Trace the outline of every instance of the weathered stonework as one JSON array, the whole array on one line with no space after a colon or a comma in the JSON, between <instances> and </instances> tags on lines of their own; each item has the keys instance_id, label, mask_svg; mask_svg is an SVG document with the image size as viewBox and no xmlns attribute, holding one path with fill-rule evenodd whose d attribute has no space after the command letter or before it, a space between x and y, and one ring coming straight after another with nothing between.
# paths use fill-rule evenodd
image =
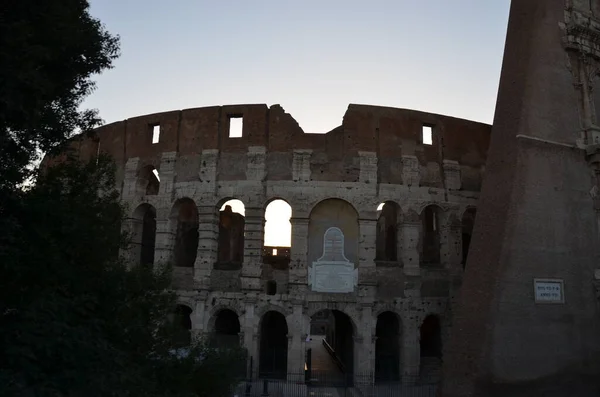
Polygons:
<instances>
[{"instance_id":1,"label":"weathered stonework","mask_svg":"<svg viewBox=\"0 0 600 397\"><path fill-rule=\"evenodd\" d=\"M310 331L311 316L324 309L342 312L352 325L353 372L372 373L376 364L377 321L382 313L393 313L399 320L400 375L413 382L420 372L419 327L428 314L438 316L443 331L449 322L448 311L450 281L462 275L460 223L465 207L476 207L483 163L486 157L491 126L450 117L407 110L350 104L341 126L325 134L305 134L292 117L279 106L239 105L193 109L144 116L100 127L93 142L76 141L83 160L95 154L90 146L113 155L119 167L117 175L122 186L122 198L132 212L126 227L140 229L140 205L156 208L155 265L185 259L188 267L175 267L174 285L181 298L181 304L191 308L192 332L198 336L215 334L216 317L226 309L236 314L240 327L238 334L227 336L241 341L253 358L254 374L259 368L261 321L269 313L280 313L287 324L287 371L303 371L307 336ZM333 293L310 291L308 267L323 254L323 232L332 227L338 228L344 233L344 257L356 268L357 284L351 292ZM292 207L290 260L281 265L266 265L263 256L265 206L273 199L283 199ZM232 253L225 264L219 258L221 233L232 233L234 229L220 228L220 208L227 200L236 198L245 204L243 258L239 264ZM379 204L393 205L396 214L386 230L389 258L383 261L376 258ZM423 235L430 221L438 237L439 263L422 263ZM158 192L149 195L140 191L148 184L140 170L146 166L155 166L161 179ZM244 118L242 138L228 138L229 115ZM423 145L420 135L424 124L437 126L433 145ZM149 124L161 126L160 142L152 144ZM426 220L425 207L435 205L438 218ZM128 256L135 263L137 250ZM476 187L466 191L463 186Z\"/></svg>"}]
</instances>

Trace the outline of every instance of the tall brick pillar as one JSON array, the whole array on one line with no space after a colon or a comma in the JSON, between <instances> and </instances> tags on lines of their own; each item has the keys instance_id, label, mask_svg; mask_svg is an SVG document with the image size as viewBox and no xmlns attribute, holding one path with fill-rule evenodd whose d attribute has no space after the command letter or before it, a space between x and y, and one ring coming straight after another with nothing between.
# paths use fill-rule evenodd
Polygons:
<instances>
[{"instance_id":1,"label":"tall brick pillar","mask_svg":"<svg viewBox=\"0 0 600 397\"><path fill-rule=\"evenodd\" d=\"M506 396L598 396L600 391L600 311L593 287L594 272L599 266L598 223L592 198L599 188L589 165L590 155L600 152L598 99L600 60L600 2L584 0L512 0L496 109L481 194L460 296L455 309L450 337L444 353L443 396L450 397L501 395Z\"/></svg>"},{"instance_id":2,"label":"tall brick pillar","mask_svg":"<svg viewBox=\"0 0 600 397\"><path fill-rule=\"evenodd\" d=\"M244 259L241 276L242 280L242 290L248 290L257 291L261 290L260 280L262 261L262 252L264 236L264 211L262 207L245 207L245 214Z\"/></svg>"}]
</instances>

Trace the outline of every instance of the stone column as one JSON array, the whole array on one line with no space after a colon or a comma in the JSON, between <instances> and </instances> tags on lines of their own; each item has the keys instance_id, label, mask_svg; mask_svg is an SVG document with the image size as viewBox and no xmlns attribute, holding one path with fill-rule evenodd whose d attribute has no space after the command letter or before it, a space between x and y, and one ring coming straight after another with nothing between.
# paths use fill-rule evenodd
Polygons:
<instances>
[{"instance_id":1,"label":"stone column","mask_svg":"<svg viewBox=\"0 0 600 397\"><path fill-rule=\"evenodd\" d=\"M446 189L451 190L459 190L461 187L461 176L460 165L457 161L449 160L443 160L443 169L444 173L445 185Z\"/></svg>"},{"instance_id":2,"label":"stone column","mask_svg":"<svg viewBox=\"0 0 600 397\"><path fill-rule=\"evenodd\" d=\"M260 281L262 261L262 252L264 236L264 210L260 207L246 207L245 212L245 225L244 248L244 261L241 276L242 290L261 291L261 286Z\"/></svg>"},{"instance_id":3,"label":"stone column","mask_svg":"<svg viewBox=\"0 0 600 397\"><path fill-rule=\"evenodd\" d=\"M303 319L303 306L301 300L292 300L293 311L291 316L288 316L288 334L290 338L290 342L288 345L288 355L287 368L288 374L300 374L304 370L305 358L305 349L306 331ZM291 381L297 381L301 379L287 379Z\"/></svg>"},{"instance_id":4,"label":"stone column","mask_svg":"<svg viewBox=\"0 0 600 397\"><path fill-rule=\"evenodd\" d=\"M359 151L360 167L359 182L364 183L376 185L377 184L378 162L377 153L375 152Z\"/></svg>"},{"instance_id":5,"label":"stone column","mask_svg":"<svg viewBox=\"0 0 600 397\"><path fill-rule=\"evenodd\" d=\"M155 266L171 263L173 256L173 251L175 243L175 231L176 225L171 224L176 220L168 220L168 210L160 211L157 210L156 230L155 249Z\"/></svg>"},{"instance_id":6,"label":"stone column","mask_svg":"<svg viewBox=\"0 0 600 397\"><path fill-rule=\"evenodd\" d=\"M159 190L159 195L163 196L164 195L168 196L172 193L174 189L175 173L175 169L177 154L177 152L164 152L162 154L159 172L160 183Z\"/></svg>"},{"instance_id":7,"label":"stone column","mask_svg":"<svg viewBox=\"0 0 600 397\"><path fill-rule=\"evenodd\" d=\"M364 213L364 218L359 219L359 263L355 264L358 268L358 282L359 286L363 287L362 291L363 296L371 297L375 297L377 286L377 279L375 259L377 250L376 241L377 218L375 210ZM365 335L365 340L370 341Z\"/></svg>"},{"instance_id":8,"label":"stone column","mask_svg":"<svg viewBox=\"0 0 600 397\"><path fill-rule=\"evenodd\" d=\"M205 316L207 315L206 306L206 295L202 294L196 302L191 315L191 323L192 339L196 342L198 342L205 338L206 334L212 330L205 329L205 323L207 323Z\"/></svg>"},{"instance_id":9,"label":"stone column","mask_svg":"<svg viewBox=\"0 0 600 397\"><path fill-rule=\"evenodd\" d=\"M197 207L199 220L199 225L198 230L199 238L196 259L194 265L194 282L197 288L208 290L210 287L211 272L217 260L218 240L218 232L219 222L217 208L212 206L201 206Z\"/></svg>"},{"instance_id":10,"label":"stone column","mask_svg":"<svg viewBox=\"0 0 600 397\"><path fill-rule=\"evenodd\" d=\"M404 325L401 348L401 370L403 383L408 384L413 384L418 380L420 363L420 348L419 325L413 320L407 320Z\"/></svg>"},{"instance_id":11,"label":"stone column","mask_svg":"<svg viewBox=\"0 0 600 397\"><path fill-rule=\"evenodd\" d=\"M404 218L404 221L401 225L402 247L402 252L400 253L403 264L405 274L409 276L420 276L420 256L418 251L421 227L421 221L419 215L410 209Z\"/></svg>"},{"instance_id":12,"label":"stone column","mask_svg":"<svg viewBox=\"0 0 600 397\"><path fill-rule=\"evenodd\" d=\"M289 270L289 294L301 293L307 290L307 276L308 266L307 262L308 246L308 229L309 219L306 217L292 217L290 220L292 228L291 239L291 258Z\"/></svg>"},{"instance_id":13,"label":"stone column","mask_svg":"<svg viewBox=\"0 0 600 397\"><path fill-rule=\"evenodd\" d=\"M308 149L296 149L293 151L292 174L292 179L295 181L309 182L311 174L310 166L310 162L312 154L312 150Z\"/></svg>"},{"instance_id":14,"label":"stone column","mask_svg":"<svg viewBox=\"0 0 600 397\"><path fill-rule=\"evenodd\" d=\"M360 331L359 331L362 341L360 354L358 357L358 361L355 361L354 370L354 374L363 377L369 374L373 374L375 369L374 362L375 364L375 341L373 331L373 326L375 319L373 318L372 305L371 303L363 303L361 306L361 318Z\"/></svg>"},{"instance_id":15,"label":"stone column","mask_svg":"<svg viewBox=\"0 0 600 397\"><path fill-rule=\"evenodd\" d=\"M120 252L125 259L128 267L134 266L140 264L140 260L143 226L143 222L141 219L131 218L126 218L122 225L122 230L126 232L132 237L127 249L121 249Z\"/></svg>"},{"instance_id":16,"label":"stone column","mask_svg":"<svg viewBox=\"0 0 600 397\"><path fill-rule=\"evenodd\" d=\"M126 199L135 197L137 189L137 176L140 160L138 156L134 158L129 158L125 165L124 180L123 189L121 194L123 199Z\"/></svg>"},{"instance_id":17,"label":"stone column","mask_svg":"<svg viewBox=\"0 0 600 397\"><path fill-rule=\"evenodd\" d=\"M245 309L244 320L242 325L243 339L243 345L247 350L248 358L247 369L252 376L257 375L258 373L259 357L258 352L258 330L257 328L258 320L255 316L255 308L256 300L254 297L250 297L245 300Z\"/></svg>"},{"instance_id":18,"label":"stone column","mask_svg":"<svg viewBox=\"0 0 600 397\"><path fill-rule=\"evenodd\" d=\"M440 255L441 263L446 269L450 269L452 273L460 272L460 266L462 251L462 225L456 214L456 210L452 209L445 213L440 221Z\"/></svg>"}]
</instances>

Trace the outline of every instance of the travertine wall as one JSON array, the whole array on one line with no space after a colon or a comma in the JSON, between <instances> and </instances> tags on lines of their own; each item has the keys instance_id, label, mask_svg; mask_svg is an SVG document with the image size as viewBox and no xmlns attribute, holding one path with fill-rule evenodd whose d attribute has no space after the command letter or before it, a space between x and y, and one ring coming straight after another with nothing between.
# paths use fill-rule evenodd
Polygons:
<instances>
[{"instance_id":1,"label":"travertine wall","mask_svg":"<svg viewBox=\"0 0 600 397\"><path fill-rule=\"evenodd\" d=\"M260 320L268 310L284 313L288 326L288 371L300 371L304 368L305 342L312 315L323 309L337 309L352 319L354 339L354 371L364 373L374 370L376 317L385 311L396 313L401 321L400 370L414 380L419 371L419 326L428 313L440 316L445 335L450 321L449 304L462 276L461 218L467 209L476 207L490 132L489 125L416 111L350 104L341 126L325 134L306 134L279 105L237 105L183 110L138 117L100 127L92 137L73 140L72 148L85 159L104 151L112 154L119 166L118 175L123 200L130 207L131 219L126 227L139 223L134 211L142 204L151 205L156 211L155 263L173 260L179 209L186 200L193 200L198 212L198 246L193 268L176 267L174 283L183 303L192 309L193 330L199 334L212 333L216 314L223 309L233 310L239 317L241 328L240 339L258 366ZM308 265L321 255L324 229L339 226L346 236L346 255L358 269L358 285L352 293L314 293L307 284ZM292 239L289 266L276 269L263 264L264 208L274 198L284 199L292 208ZM243 263L241 269L217 267L219 236L219 209L223 203L232 198L241 200L245 206ZM397 212L396 237L397 257L395 261L376 262L378 205L384 202L394 203ZM425 265L421 263L423 212L427 205L436 205L439 216L436 221L440 236L440 262ZM140 185L141 171L149 166L156 168L160 176L158 195L148 195ZM243 132L240 138L229 138L229 116L243 116ZM422 144L423 125L434 127L432 145ZM277 282L277 294L265 294L265 279L269 277ZM152 127L160 124L159 143L152 143Z\"/></svg>"}]
</instances>

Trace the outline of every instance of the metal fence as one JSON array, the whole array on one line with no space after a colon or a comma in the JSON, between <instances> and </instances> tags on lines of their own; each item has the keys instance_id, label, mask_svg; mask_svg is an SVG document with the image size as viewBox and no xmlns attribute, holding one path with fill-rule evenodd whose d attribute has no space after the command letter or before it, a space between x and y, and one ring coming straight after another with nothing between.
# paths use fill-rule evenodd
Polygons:
<instances>
[{"instance_id":1,"label":"metal fence","mask_svg":"<svg viewBox=\"0 0 600 397\"><path fill-rule=\"evenodd\" d=\"M295 373L287 373L286 379L266 376L256 377L241 381L232 392L232 396L239 397L368 397L436 397L437 381L416 376L403 376L401 380L393 381L380 381L375 379L374 374L370 373L349 375L338 372L332 372L304 371Z\"/></svg>"}]
</instances>

